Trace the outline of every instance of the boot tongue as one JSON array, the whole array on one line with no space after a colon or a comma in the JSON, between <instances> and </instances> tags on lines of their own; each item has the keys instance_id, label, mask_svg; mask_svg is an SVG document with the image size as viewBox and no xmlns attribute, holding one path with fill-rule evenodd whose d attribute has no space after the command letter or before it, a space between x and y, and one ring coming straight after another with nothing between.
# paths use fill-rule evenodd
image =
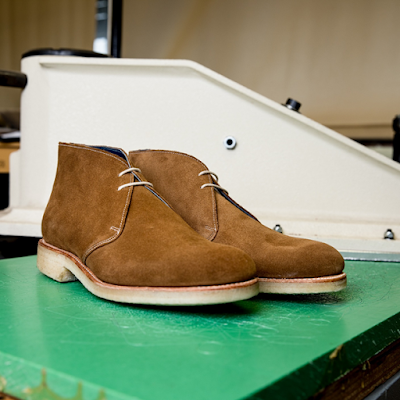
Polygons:
<instances>
[{"instance_id":1,"label":"boot tongue","mask_svg":"<svg viewBox=\"0 0 400 400\"><path fill-rule=\"evenodd\" d=\"M109 152L120 157L126 161L128 161L128 159L125 153L120 149L111 147L103 146L92 146L90 147L94 148Z\"/></svg>"}]
</instances>

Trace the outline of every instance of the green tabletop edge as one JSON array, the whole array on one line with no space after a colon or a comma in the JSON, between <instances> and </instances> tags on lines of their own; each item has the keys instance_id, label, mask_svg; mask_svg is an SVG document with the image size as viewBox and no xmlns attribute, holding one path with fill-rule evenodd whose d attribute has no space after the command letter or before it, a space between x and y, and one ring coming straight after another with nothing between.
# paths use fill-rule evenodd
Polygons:
<instances>
[{"instance_id":1,"label":"green tabletop edge","mask_svg":"<svg viewBox=\"0 0 400 400\"><path fill-rule=\"evenodd\" d=\"M400 305L399 303L398 312L372 327L342 343L339 347L331 349L322 355L301 366L266 386L255 390L242 398L257 399L306 399L342 376L355 367L366 362L370 358L392 343L400 337ZM24 400L62 400L66 399L83 400L135 400L142 397L127 395L111 389L104 390L101 386L49 368L44 370L42 366L3 352L0 339L0 391L20 398ZM34 262L35 256L15 260L16 265L22 261ZM351 267L364 266L369 263L352 262ZM377 268L385 267L385 263L374 263Z\"/></svg>"},{"instance_id":2,"label":"green tabletop edge","mask_svg":"<svg viewBox=\"0 0 400 400\"><path fill-rule=\"evenodd\" d=\"M254 400L263 399L288 399L305 400L317 393L322 389L339 379L358 366L365 363L373 356L400 338L400 313L395 315L349 341L342 344L332 351L326 353L320 357L301 367L297 370L270 385L264 389L260 390L244 398ZM359 346L364 343L369 343L368 348ZM363 349L361 353L357 354L357 351ZM306 386L303 382L307 382Z\"/></svg>"}]
</instances>

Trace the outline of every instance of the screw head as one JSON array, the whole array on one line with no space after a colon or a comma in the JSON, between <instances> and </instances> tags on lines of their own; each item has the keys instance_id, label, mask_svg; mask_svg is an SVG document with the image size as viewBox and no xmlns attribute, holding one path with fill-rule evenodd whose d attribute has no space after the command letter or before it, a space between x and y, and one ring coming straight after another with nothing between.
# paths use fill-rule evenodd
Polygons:
<instances>
[{"instance_id":1,"label":"screw head","mask_svg":"<svg viewBox=\"0 0 400 400\"><path fill-rule=\"evenodd\" d=\"M286 102L286 104L281 104L283 105L289 109L294 111L299 112L300 106L301 108L301 103L291 98L288 98Z\"/></svg>"},{"instance_id":2,"label":"screw head","mask_svg":"<svg viewBox=\"0 0 400 400\"><path fill-rule=\"evenodd\" d=\"M274 230L280 233L283 233L283 230L281 226L282 225L276 224L273 229Z\"/></svg>"},{"instance_id":3,"label":"screw head","mask_svg":"<svg viewBox=\"0 0 400 400\"><path fill-rule=\"evenodd\" d=\"M236 139L232 136L229 136L224 139L224 145L228 150L232 150L236 147L237 143Z\"/></svg>"},{"instance_id":4,"label":"screw head","mask_svg":"<svg viewBox=\"0 0 400 400\"><path fill-rule=\"evenodd\" d=\"M391 229L387 229L384 235L384 239L389 240L394 240L394 234Z\"/></svg>"}]
</instances>

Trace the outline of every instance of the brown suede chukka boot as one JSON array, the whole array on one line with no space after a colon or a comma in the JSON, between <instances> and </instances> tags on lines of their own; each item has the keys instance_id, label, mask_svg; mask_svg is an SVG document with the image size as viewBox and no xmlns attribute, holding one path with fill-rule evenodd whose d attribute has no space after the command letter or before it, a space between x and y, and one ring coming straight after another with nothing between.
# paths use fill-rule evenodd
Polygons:
<instances>
[{"instance_id":1,"label":"brown suede chukka boot","mask_svg":"<svg viewBox=\"0 0 400 400\"><path fill-rule=\"evenodd\" d=\"M206 166L194 157L179 152L159 150L138 150L129 153L131 163L138 166L151 181L156 189L182 218L202 236L215 243L229 244L241 249L251 256L257 265L261 293L317 293L338 291L346 287L346 275L343 271L344 261L340 253L329 245L315 241L286 236L264 226L253 216L230 198L225 190L218 185L216 175L208 170Z\"/></svg>"},{"instance_id":2,"label":"brown suede chukka boot","mask_svg":"<svg viewBox=\"0 0 400 400\"><path fill-rule=\"evenodd\" d=\"M250 298L258 293L258 286L255 263L245 252L231 246L209 242L193 230L154 190L137 168L131 167L126 154L120 149L105 147L93 147L75 144L60 143L57 173L52 193L44 215L42 225L43 237L38 246L38 267L41 272L59 282L66 282L78 279L88 290L97 296L113 301L142 304L177 305L219 304Z\"/></svg>"}]
</instances>

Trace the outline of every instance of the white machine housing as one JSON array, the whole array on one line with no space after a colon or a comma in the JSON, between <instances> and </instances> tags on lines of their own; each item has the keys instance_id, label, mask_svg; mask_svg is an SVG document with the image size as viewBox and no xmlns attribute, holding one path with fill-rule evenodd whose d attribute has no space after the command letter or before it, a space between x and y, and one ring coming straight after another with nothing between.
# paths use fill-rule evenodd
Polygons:
<instances>
[{"instance_id":1,"label":"white machine housing","mask_svg":"<svg viewBox=\"0 0 400 400\"><path fill-rule=\"evenodd\" d=\"M285 234L307 237L327 242L342 250L393 253L400 253L400 164L376 153L306 117L260 95L192 61L88 58L57 56L33 56L22 59L22 70L29 78L21 99L21 149L11 155L10 172L11 190L10 208L0 213L0 235L41 236L41 218L50 195L57 165L58 141L121 147L126 151L146 148L182 151L197 157L219 176L221 185L229 190L231 196L268 226L281 225ZM237 144L233 149L228 149L226 137L233 137ZM384 234L389 228L394 234L394 240L384 240Z\"/></svg>"}]
</instances>

